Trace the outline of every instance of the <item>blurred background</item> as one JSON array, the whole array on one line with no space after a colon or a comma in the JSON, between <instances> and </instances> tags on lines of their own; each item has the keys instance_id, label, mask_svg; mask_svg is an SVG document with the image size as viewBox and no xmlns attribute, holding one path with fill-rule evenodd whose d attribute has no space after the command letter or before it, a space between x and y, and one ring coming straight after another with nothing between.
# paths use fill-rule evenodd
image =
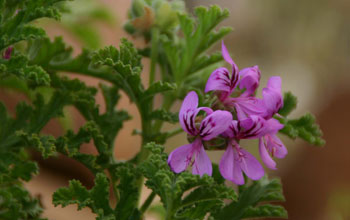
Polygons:
<instances>
[{"instance_id":1,"label":"blurred background","mask_svg":"<svg viewBox=\"0 0 350 220\"><path fill-rule=\"evenodd\" d=\"M278 171L269 172L269 176L278 176L282 179L286 201L283 205L289 211L289 220L337 220L350 219L350 101L350 1L346 0L264 0L223 0L219 1L203 0L186 0L186 6L190 13L195 6L216 4L231 11L231 17L224 21L223 26L232 26L235 30L225 38L225 42L238 66L242 68L258 64L262 72L261 88L265 85L269 76L278 75L282 77L283 91L290 91L297 96L299 101L298 109L291 115L297 117L307 112L314 113L324 133L326 146L322 148L315 147L298 140L294 141L281 137L290 152L285 159L278 161ZM131 0L76 0L69 5L71 12L64 15L61 23L44 20L37 24L44 26L50 37L63 35L66 42L73 46L77 55L83 47L95 49L108 45L118 45L120 38L125 37L134 41L136 45L141 46L146 43L141 39L134 39L123 30L123 25L127 19L127 11L130 7ZM67 185L70 178L80 179L86 186L92 186L92 177L90 173L74 161L61 157L43 161L34 153L34 157L40 161L41 171L32 181L26 184L33 194L41 196L45 209L44 216L54 220L77 219L91 220L96 217L87 210L76 212L76 206L69 206L65 209L51 205L51 195L58 187ZM116 157L120 159L129 159L139 150L140 138L131 135L132 129L140 127L138 111L124 96L119 106L131 112L133 119L125 123L124 128L119 134L116 141ZM81 116L72 109L67 109L71 116L67 126L77 130L84 122ZM53 121L44 131L58 136L64 132L57 121ZM21 97L6 91L1 91L1 99L7 99L11 108ZM169 152L175 147L186 143L186 138L178 136L168 142L166 151ZM98 80L72 75L84 80L90 85L98 85ZM83 147L84 151L94 153L93 147L87 144ZM222 152L217 152L212 155L212 159L218 161ZM98 94L97 99L103 109L102 96ZM144 59L144 69L148 71L148 60ZM220 49L218 44L214 49ZM180 106L174 106L175 111ZM153 219L151 215L148 219Z\"/></svg>"}]
</instances>

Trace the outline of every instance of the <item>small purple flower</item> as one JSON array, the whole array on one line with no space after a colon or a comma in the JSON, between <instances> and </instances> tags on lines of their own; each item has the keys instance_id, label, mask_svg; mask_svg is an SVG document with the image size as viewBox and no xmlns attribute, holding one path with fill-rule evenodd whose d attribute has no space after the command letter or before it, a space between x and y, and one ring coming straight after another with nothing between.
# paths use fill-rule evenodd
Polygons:
<instances>
[{"instance_id":1,"label":"small purple flower","mask_svg":"<svg viewBox=\"0 0 350 220\"><path fill-rule=\"evenodd\" d=\"M194 141L190 144L187 144L180 147L171 152L168 158L168 164L173 171L177 173L183 172L189 165L192 165L192 173L202 175L206 174L211 175L212 173L212 164L203 146L202 141L207 141L216 137L225 131L229 126L232 120L232 116L230 112L218 110L214 112L209 108L205 107L198 108L198 95L193 91L188 93L184 100L179 114L179 118L182 128L190 135L196 137ZM201 111L205 111L207 115L197 127L195 122L197 114Z\"/></svg>"},{"instance_id":2,"label":"small purple flower","mask_svg":"<svg viewBox=\"0 0 350 220\"><path fill-rule=\"evenodd\" d=\"M266 110L263 116L266 120L266 128L265 135L259 139L259 150L262 160L268 168L272 169L276 169L276 162L270 157L284 158L287 154L287 150L280 139L276 136L277 132L285 126L277 120L271 117L276 114L283 105L283 100L281 92L281 78L277 76L272 76L267 83L267 87L263 89L263 100Z\"/></svg>"},{"instance_id":3,"label":"small purple flower","mask_svg":"<svg viewBox=\"0 0 350 220\"><path fill-rule=\"evenodd\" d=\"M265 111L264 106L261 100L254 97L256 89L259 85L260 77L260 69L256 66L245 68L240 71L230 56L223 41L222 43L222 55L226 62L228 62L232 67L232 71L231 75L226 68L222 67L215 70L214 71L209 78L206 85L205 92L213 91L217 91L220 93L218 95L219 99L225 106L233 108L236 110L238 118L241 119L245 118L249 115L261 115ZM239 84L239 88L245 91L237 97L230 97L230 96L237 86Z\"/></svg>"},{"instance_id":4,"label":"small purple flower","mask_svg":"<svg viewBox=\"0 0 350 220\"><path fill-rule=\"evenodd\" d=\"M9 60L11 57L11 55L13 51L13 47L8 47L5 51L3 55L3 59Z\"/></svg>"},{"instance_id":5,"label":"small purple flower","mask_svg":"<svg viewBox=\"0 0 350 220\"><path fill-rule=\"evenodd\" d=\"M287 154L288 153L286 148L283 144L281 140L276 135L279 130L283 128L283 125L278 122L278 120L272 118L266 121L266 123L267 130L265 131L267 132L263 137L259 138L259 152L262 160L267 167L271 169L276 169L276 164L274 160L270 157L284 158Z\"/></svg>"},{"instance_id":6,"label":"small purple flower","mask_svg":"<svg viewBox=\"0 0 350 220\"><path fill-rule=\"evenodd\" d=\"M238 143L239 140L244 138L247 139L252 139L259 138L263 136L265 131L265 125L266 121L262 117L256 116L251 116L247 118L239 121L234 120L229 127L222 135L225 136L229 139L227 148L220 161L219 168L221 175L226 179L236 184L240 185L244 184L243 171L250 179L257 180L264 176L264 170L262 166L256 158L247 151L240 147Z\"/></svg>"}]
</instances>

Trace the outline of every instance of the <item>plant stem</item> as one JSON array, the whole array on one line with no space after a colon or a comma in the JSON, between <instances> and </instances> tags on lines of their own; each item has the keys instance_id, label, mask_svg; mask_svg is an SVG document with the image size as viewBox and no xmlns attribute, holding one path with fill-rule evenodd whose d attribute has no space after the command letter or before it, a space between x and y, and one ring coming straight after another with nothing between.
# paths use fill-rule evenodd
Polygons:
<instances>
[{"instance_id":1,"label":"plant stem","mask_svg":"<svg viewBox=\"0 0 350 220\"><path fill-rule=\"evenodd\" d=\"M169 132L168 133L167 138L173 137L174 136L183 132L183 130L180 126L180 128L177 128Z\"/></svg>"},{"instance_id":2,"label":"plant stem","mask_svg":"<svg viewBox=\"0 0 350 220\"><path fill-rule=\"evenodd\" d=\"M153 84L155 80L155 76L157 60L158 56L158 45L159 31L157 27L153 27L151 35L152 35L151 46L151 60L150 69L149 82L149 86Z\"/></svg>"},{"instance_id":3,"label":"plant stem","mask_svg":"<svg viewBox=\"0 0 350 220\"><path fill-rule=\"evenodd\" d=\"M148 208L151 204L156 195L155 191L154 193L153 191L147 198L143 204L140 209L141 214L143 214Z\"/></svg>"},{"instance_id":4,"label":"plant stem","mask_svg":"<svg viewBox=\"0 0 350 220\"><path fill-rule=\"evenodd\" d=\"M163 97L163 103L161 109L163 109L167 111L170 109L173 104L175 99L174 96L169 95L165 94ZM157 121L156 121L153 127L156 131L160 131L162 127L163 123L163 121L159 120Z\"/></svg>"}]
</instances>

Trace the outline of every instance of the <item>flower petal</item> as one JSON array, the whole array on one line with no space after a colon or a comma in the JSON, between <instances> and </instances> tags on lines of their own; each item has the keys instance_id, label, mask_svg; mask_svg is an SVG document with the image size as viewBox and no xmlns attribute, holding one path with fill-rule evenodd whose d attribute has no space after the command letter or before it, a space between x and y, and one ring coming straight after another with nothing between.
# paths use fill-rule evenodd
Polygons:
<instances>
[{"instance_id":1,"label":"flower petal","mask_svg":"<svg viewBox=\"0 0 350 220\"><path fill-rule=\"evenodd\" d=\"M168 163L172 171L176 172L174 173L179 173L184 171L188 166L191 162L192 157L194 149L192 144L188 144L177 148L171 152L168 158Z\"/></svg>"},{"instance_id":2,"label":"flower petal","mask_svg":"<svg viewBox=\"0 0 350 220\"><path fill-rule=\"evenodd\" d=\"M238 128L240 129L239 133L239 137L241 138L250 139L260 138L262 136L266 133L266 120L263 118L259 116L254 115L250 115L249 117L242 120L239 120L238 124Z\"/></svg>"},{"instance_id":3,"label":"flower petal","mask_svg":"<svg viewBox=\"0 0 350 220\"><path fill-rule=\"evenodd\" d=\"M230 95L237 85L239 78L239 76L237 72L233 70L232 74L230 74L228 70L224 67L220 67L212 72L206 84L205 91L206 93L210 91L221 91L225 93L224 98Z\"/></svg>"},{"instance_id":4,"label":"flower petal","mask_svg":"<svg viewBox=\"0 0 350 220\"><path fill-rule=\"evenodd\" d=\"M276 162L272 159L267 150L265 146L263 138L260 138L259 141L259 150L260 156L265 165L269 168L275 170L276 168Z\"/></svg>"},{"instance_id":5,"label":"flower petal","mask_svg":"<svg viewBox=\"0 0 350 220\"><path fill-rule=\"evenodd\" d=\"M266 109L266 111L264 115L265 118L271 118L274 114L278 112L279 110L283 105L283 98L281 92L281 78L277 76L275 76L270 78L267 84L267 87L262 90L263 99Z\"/></svg>"},{"instance_id":6,"label":"flower petal","mask_svg":"<svg viewBox=\"0 0 350 220\"><path fill-rule=\"evenodd\" d=\"M271 77L270 77L267 83L267 88L269 88L277 91L281 91L281 82L282 84L281 80L282 81L280 77L278 76L273 76Z\"/></svg>"},{"instance_id":7,"label":"flower petal","mask_svg":"<svg viewBox=\"0 0 350 220\"><path fill-rule=\"evenodd\" d=\"M201 111L205 111L207 114L208 115L214 112L213 111L211 108L207 107L199 107L201 108L197 108L197 112L196 115Z\"/></svg>"},{"instance_id":8,"label":"flower petal","mask_svg":"<svg viewBox=\"0 0 350 220\"><path fill-rule=\"evenodd\" d=\"M200 143L201 147L200 145L199 151L196 152L194 161L192 169L192 174L203 176L205 174L209 175L210 177L212 174L212 164L202 144Z\"/></svg>"},{"instance_id":9,"label":"flower petal","mask_svg":"<svg viewBox=\"0 0 350 220\"><path fill-rule=\"evenodd\" d=\"M244 184L244 180L242 172L238 163L234 159L234 150L231 144L229 144L220 161L219 168L221 175L226 179L235 183L236 184L240 185Z\"/></svg>"},{"instance_id":10,"label":"flower petal","mask_svg":"<svg viewBox=\"0 0 350 220\"><path fill-rule=\"evenodd\" d=\"M250 115L265 115L263 114L267 111L266 110L265 106L262 100L254 97L238 98L240 97L236 98L231 98L230 101L234 103L233 104L237 112L237 116L240 121Z\"/></svg>"},{"instance_id":11,"label":"flower petal","mask_svg":"<svg viewBox=\"0 0 350 220\"><path fill-rule=\"evenodd\" d=\"M199 129L199 133L203 140L209 140L216 137L217 136L222 133L230 126L232 120L232 116L231 112L218 110L209 115L202 121Z\"/></svg>"},{"instance_id":12,"label":"flower petal","mask_svg":"<svg viewBox=\"0 0 350 220\"><path fill-rule=\"evenodd\" d=\"M198 98L197 94L193 91L192 91L188 93L183 102L179 113L179 120L182 127L186 132L192 135L196 135L197 133L195 125L195 121L196 113L198 113L197 109L198 103Z\"/></svg>"},{"instance_id":13,"label":"flower petal","mask_svg":"<svg viewBox=\"0 0 350 220\"><path fill-rule=\"evenodd\" d=\"M258 66L252 66L254 67L250 67L242 69L239 73L239 74L241 78L239 85L240 89L246 89L244 93L240 96L242 97L246 97L254 94L256 90L259 85L260 79L260 74L261 74L259 69Z\"/></svg>"},{"instance_id":14,"label":"flower petal","mask_svg":"<svg viewBox=\"0 0 350 220\"><path fill-rule=\"evenodd\" d=\"M280 139L275 135L270 135L270 137L267 141L267 145L273 147L274 149L274 153L273 155L278 158L284 158L288 153L287 149L286 148Z\"/></svg>"},{"instance_id":15,"label":"flower petal","mask_svg":"<svg viewBox=\"0 0 350 220\"><path fill-rule=\"evenodd\" d=\"M232 121L228 128L223 134L222 132L222 135L228 138L232 138L230 139L237 137L239 133L238 122L237 120L232 120Z\"/></svg>"},{"instance_id":16,"label":"flower petal","mask_svg":"<svg viewBox=\"0 0 350 220\"><path fill-rule=\"evenodd\" d=\"M225 152L224 153L221 158L219 165L219 169L222 176L226 179L232 181L233 179L234 158L234 157L232 145L228 145Z\"/></svg>"},{"instance_id":17,"label":"flower petal","mask_svg":"<svg viewBox=\"0 0 350 220\"><path fill-rule=\"evenodd\" d=\"M225 61L229 63L232 67L231 84L231 93L232 91L236 86L239 80L239 72L238 67L232 59L224 43L224 41L222 41L222 55Z\"/></svg>"},{"instance_id":18,"label":"flower petal","mask_svg":"<svg viewBox=\"0 0 350 220\"><path fill-rule=\"evenodd\" d=\"M275 134L284 127L284 125L280 123L277 119L271 118L272 119L266 120L266 124L265 129L266 129L265 133L268 134Z\"/></svg>"},{"instance_id":19,"label":"flower petal","mask_svg":"<svg viewBox=\"0 0 350 220\"><path fill-rule=\"evenodd\" d=\"M222 41L222 55L225 61L230 64L233 65L235 64L230 55L224 43L224 41Z\"/></svg>"},{"instance_id":20,"label":"flower petal","mask_svg":"<svg viewBox=\"0 0 350 220\"><path fill-rule=\"evenodd\" d=\"M237 154L235 154L235 160L239 161L239 164L241 168L248 177L253 180L258 180L264 176L264 170L262 166L256 158L251 154L247 151L241 148L239 150L237 147Z\"/></svg>"},{"instance_id":21,"label":"flower petal","mask_svg":"<svg viewBox=\"0 0 350 220\"><path fill-rule=\"evenodd\" d=\"M185 111L188 109L196 109L198 106L198 96L195 91L190 91L186 96L184 99L181 107L180 112Z\"/></svg>"},{"instance_id":22,"label":"flower petal","mask_svg":"<svg viewBox=\"0 0 350 220\"><path fill-rule=\"evenodd\" d=\"M226 68L222 67L213 71L208 80L206 85L205 90L206 93L210 91L222 91L230 93L232 85L231 84L230 74L228 70Z\"/></svg>"}]
</instances>

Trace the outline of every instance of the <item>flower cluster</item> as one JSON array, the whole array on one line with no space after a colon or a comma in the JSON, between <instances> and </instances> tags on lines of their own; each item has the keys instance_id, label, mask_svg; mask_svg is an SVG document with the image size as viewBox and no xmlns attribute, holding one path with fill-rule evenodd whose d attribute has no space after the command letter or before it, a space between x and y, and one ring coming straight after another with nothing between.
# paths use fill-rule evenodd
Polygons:
<instances>
[{"instance_id":1,"label":"flower cluster","mask_svg":"<svg viewBox=\"0 0 350 220\"><path fill-rule=\"evenodd\" d=\"M222 45L222 57L232 66L232 71L222 67L215 70L208 79L205 89L205 93L212 91L217 97L217 101L210 107L198 107L198 97L196 93L192 91L188 93L183 102L179 114L179 119L182 127L194 141L178 148L171 152L168 159L168 163L172 170L177 173L184 171L190 164L192 167L192 173L201 175L205 174L212 175L212 164L205 150L205 143L214 139L224 139L226 150L222 156L219 166L220 173L224 178L233 182L239 185L244 184L243 172L251 179L256 180L260 179L264 174L264 170L262 166L256 158L246 150L239 145L241 139L259 139L259 152L262 160L269 169L276 169L276 164L272 157L283 158L287 154L287 150L281 141L276 135L279 130L284 127L273 117L283 105L283 101L281 93L281 80L279 76L274 76L269 79L266 87L262 91L262 98L257 98L255 94L260 82L260 71L257 65L239 70L237 66L230 56L223 42ZM196 117L201 110L205 113L206 117Z\"/></svg>"}]
</instances>

